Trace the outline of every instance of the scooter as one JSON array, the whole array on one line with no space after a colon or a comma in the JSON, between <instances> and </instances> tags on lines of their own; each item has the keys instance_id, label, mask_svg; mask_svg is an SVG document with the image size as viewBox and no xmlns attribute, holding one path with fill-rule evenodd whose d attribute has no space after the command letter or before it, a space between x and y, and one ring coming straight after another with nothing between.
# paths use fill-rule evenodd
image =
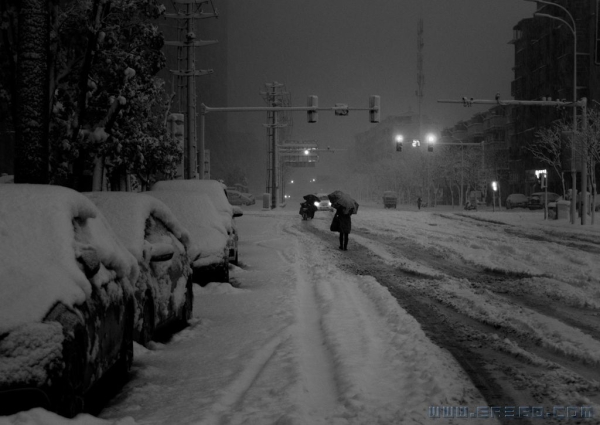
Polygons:
<instances>
[{"instance_id":1,"label":"scooter","mask_svg":"<svg viewBox=\"0 0 600 425\"><path fill-rule=\"evenodd\" d=\"M304 221L309 219L307 218L313 219L314 217L314 209L310 208L306 203L301 203L301 207L299 212L302 217L303 222Z\"/></svg>"},{"instance_id":2,"label":"scooter","mask_svg":"<svg viewBox=\"0 0 600 425\"><path fill-rule=\"evenodd\" d=\"M308 219L308 208L302 206L300 210L300 213L302 217L302 221L303 219L304 221Z\"/></svg>"}]
</instances>

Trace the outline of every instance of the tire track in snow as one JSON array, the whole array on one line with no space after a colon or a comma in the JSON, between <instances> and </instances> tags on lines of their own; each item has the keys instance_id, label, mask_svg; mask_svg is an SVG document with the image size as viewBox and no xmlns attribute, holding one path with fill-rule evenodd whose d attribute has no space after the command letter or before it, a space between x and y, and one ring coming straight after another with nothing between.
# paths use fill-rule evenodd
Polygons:
<instances>
[{"instance_id":1,"label":"tire track in snow","mask_svg":"<svg viewBox=\"0 0 600 425\"><path fill-rule=\"evenodd\" d=\"M433 404L455 404L469 400L481 403L482 398L449 354L441 351L427 338L415 319L399 308L389 292L370 276L355 276L337 268L337 258L347 255L320 245L322 241L292 225L290 232L297 236L305 251L304 262L310 266L306 274L308 280L314 285L317 307L320 313L320 324L324 342L328 348L333 362L331 373L339 395L337 419L349 424L384 423L409 423L420 424L429 423L427 408Z\"/></svg>"},{"instance_id":2,"label":"tire track in snow","mask_svg":"<svg viewBox=\"0 0 600 425\"><path fill-rule=\"evenodd\" d=\"M325 424L330 422L326 420L338 407L338 394L333 372L333 363L330 352L326 349L324 336L322 330L322 315L316 302L315 286L318 282L314 281L309 271L304 268L305 264L314 264L309 248L300 242L301 235L293 232L298 237L294 239L296 255L294 263L294 273L296 277L297 303L297 327L296 332L298 345L301 382L299 406L303 409L302 416L308 419L308 423L316 424L320 421Z\"/></svg>"},{"instance_id":3,"label":"tire track in snow","mask_svg":"<svg viewBox=\"0 0 600 425\"><path fill-rule=\"evenodd\" d=\"M269 340L261 349L257 351L247 363L242 372L222 391L223 395L219 399L212 403L210 410L198 425L216 425L222 423L222 416L230 412L243 399L247 391L252 388L253 384L282 344L286 341L290 334L289 329Z\"/></svg>"}]
</instances>

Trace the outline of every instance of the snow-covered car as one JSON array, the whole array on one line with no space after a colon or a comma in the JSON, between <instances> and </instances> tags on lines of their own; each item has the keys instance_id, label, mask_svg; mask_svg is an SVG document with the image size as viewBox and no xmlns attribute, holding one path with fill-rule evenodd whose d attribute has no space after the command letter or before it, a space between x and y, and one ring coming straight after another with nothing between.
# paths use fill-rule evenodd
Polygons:
<instances>
[{"instance_id":1,"label":"snow-covered car","mask_svg":"<svg viewBox=\"0 0 600 425\"><path fill-rule=\"evenodd\" d=\"M92 192L84 194L93 201L103 214L120 240L136 259L140 270L139 277L135 283L135 315L134 340L145 346L156 336L166 330L174 330L186 326L192 315L193 307L193 294L190 261L187 254L190 243L189 233L165 204L155 198L142 193L122 192Z\"/></svg>"},{"instance_id":2,"label":"snow-covered car","mask_svg":"<svg viewBox=\"0 0 600 425\"><path fill-rule=\"evenodd\" d=\"M554 202L562 198L560 195L552 192L535 192L528 197L527 206L530 210L544 208L544 204L550 202ZM547 199L545 198L547 194Z\"/></svg>"},{"instance_id":3,"label":"snow-covered car","mask_svg":"<svg viewBox=\"0 0 600 425\"><path fill-rule=\"evenodd\" d=\"M244 206L253 204L252 200L245 194L235 190L226 189L227 196L229 201L231 205Z\"/></svg>"},{"instance_id":4,"label":"snow-covered car","mask_svg":"<svg viewBox=\"0 0 600 425\"><path fill-rule=\"evenodd\" d=\"M251 193L246 193L242 192L244 195L250 199L250 204L248 205L254 205L256 202L255 196Z\"/></svg>"},{"instance_id":5,"label":"snow-covered car","mask_svg":"<svg viewBox=\"0 0 600 425\"><path fill-rule=\"evenodd\" d=\"M228 242L229 238L227 229L220 215L206 194L197 192L181 191L163 191L155 190L146 193L163 202L171 209L179 221L190 233L191 240L189 253L193 269L193 281L203 286L210 282L229 282L229 255Z\"/></svg>"},{"instance_id":6,"label":"snow-covered car","mask_svg":"<svg viewBox=\"0 0 600 425\"><path fill-rule=\"evenodd\" d=\"M527 207L528 199L527 195L516 193L509 195L506 200L505 203L507 209L510 209L518 207L525 208Z\"/></svg>"},{"instance_id":7,"label":"snow-covered car","mask_svg":"<svg viewBox=\"0 0 600 425\"><path fill-rule=\"evenodd\" d=\"M14 175L9 175L5 173L2 173L2 175L0 175L0 184L10 183L14 183Z\"/></svg>"},{"instance_id":8,"label":"snow-covered car","mask_svg":"<svg viewBox=\"0 0 600 425\"><path fill-rule=\"evenodd\" d=\"M319 199L318 203L315 200L315 206L317 207L318 211L334 211L334 210L328 197L328 194L322 193L320 193L315 194Z\"/></svg>"},{"instance_id":9,"label":"snow-covered car","mask_svg":"<svg viewBox=\"0 0 600 425\"><path fill-rule=\"evenodd\" d=\"M243 215L243 211L239 207L233 206L229 203L226 193L226 186L221 182L214 180L199 180L192 179L188 180L165 180L156 182L151 189L151 191L189 191L206 194L221 217L222 222L228 233L228 242L227 244L230 263L237 265L239 260L238 245L239 238L235 221L235 218Z\"/></svg>"},{"instance_id":10,"label":"snow-covered car","mask_svg":"<svg viewBox=\"0 0 600 425\"><path fill-rule=\"evenodd\" d=\"M127 376L133 359L134 284L140 271L135 259L117 238L97 207L85 196L68 188L46 185L13 184L0 186L0 331L0 416L40 406L66 417L73 417L85 409L85 397L99 380L110 375L121 380Z\"/></svg>"}]
</instances>

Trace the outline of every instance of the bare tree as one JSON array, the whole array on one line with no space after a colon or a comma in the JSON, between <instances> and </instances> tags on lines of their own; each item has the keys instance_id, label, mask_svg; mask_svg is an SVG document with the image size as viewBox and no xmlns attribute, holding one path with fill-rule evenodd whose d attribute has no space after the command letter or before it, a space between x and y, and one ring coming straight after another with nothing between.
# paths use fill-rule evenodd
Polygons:
<instances>
[{"instance_id":1,"label":"bare tree","mask_svg":"<svg viewBox=\"0 0 600 425\"><path fill-rule=\"evenodd\" d=\"M563 173L562 160L565 144L564 133L569 130L571 125L561 120L550 127L539 130L532 142L525 146L525 149L532 153L535 158L555 170L561 181L563 196L566 192L566 188Z\"/></svg>"}]
</instances>

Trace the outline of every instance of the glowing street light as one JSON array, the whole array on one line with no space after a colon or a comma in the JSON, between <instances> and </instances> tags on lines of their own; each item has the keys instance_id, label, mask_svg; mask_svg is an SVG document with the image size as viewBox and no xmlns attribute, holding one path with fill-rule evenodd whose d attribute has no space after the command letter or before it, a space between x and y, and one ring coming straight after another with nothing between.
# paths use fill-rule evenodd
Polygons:
<instances>
[{"instance_id":1,"label":"glowing street light","mask_svg":"<svg viewBox=\"0 0 600 425\"><path fill-rule=\"evenodd\" d=\"M402 151L403 141L403 136L401 135L397 135L396 138L396 151L400 152Z\"/></svg>"},{"instance_id":2,"label":"glowing street light","mask_svg":"<svg viewBox=\"0 0 600 425\"><path fill-rule=\"evenodd\" d=\"M427 147L428 152L433 152L433 146L436 141L437 140L435 135L431 133L430 133L426 135Z\"/></svg>"}]
</instances>

